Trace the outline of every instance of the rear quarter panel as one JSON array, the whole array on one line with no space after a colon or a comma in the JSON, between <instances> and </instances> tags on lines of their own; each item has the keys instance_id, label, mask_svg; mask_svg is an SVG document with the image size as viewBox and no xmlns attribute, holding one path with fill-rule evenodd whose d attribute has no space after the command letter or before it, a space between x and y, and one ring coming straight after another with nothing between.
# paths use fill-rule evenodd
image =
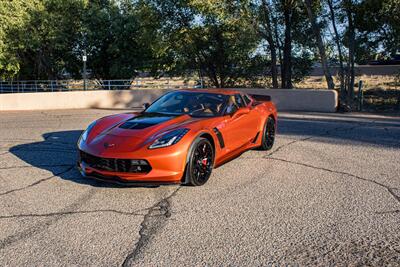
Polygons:
<instances>
[{"instance_id":1,"label":"rear quarter panel","mask_svg":"<svg viewBox=\"0 0 400 267\"><path fill-rule=\"evenodd\" d=\"M259 129L263 129L265 121L266 121L269 116L271 116L274 118L276 126L277 126L278 115L276 107L273 102L269 101L268 102L264 102L258 103L256 104L255 108L259 113L262 119L262 122L260 126L261 128Z\"/></svg>"}]
</instances>

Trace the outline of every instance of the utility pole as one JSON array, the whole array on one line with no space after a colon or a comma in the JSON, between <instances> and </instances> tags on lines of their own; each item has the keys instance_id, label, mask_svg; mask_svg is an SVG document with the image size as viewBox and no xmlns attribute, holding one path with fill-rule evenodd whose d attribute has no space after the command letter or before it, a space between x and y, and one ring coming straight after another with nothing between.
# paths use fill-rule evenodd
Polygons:
<instances>
[{"instance_id":1,"label":"utility pole","mask_svg":"<svg viewBox=\"0 0 400 267\"><path fill-rule=\"evenodd\" d=\"M87 89L87 79L86 72L87 74L86 67L87 57L86 50L84 50L83 53L83 58L82 56L83 64L83 74L84 88L85 92Z\"/></svg>"}]
</instances>

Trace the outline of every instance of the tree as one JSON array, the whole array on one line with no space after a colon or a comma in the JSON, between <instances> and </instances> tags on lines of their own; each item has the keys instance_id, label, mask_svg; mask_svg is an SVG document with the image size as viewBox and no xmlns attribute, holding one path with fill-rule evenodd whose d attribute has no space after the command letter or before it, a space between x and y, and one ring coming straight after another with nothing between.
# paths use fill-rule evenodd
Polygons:
<instances>
[{"instance_id":1,"label":"tree","mask_svg":"<svg viewBox=\"0 0 400 267\"><path fill-rule=\"evenodd\" d=\"M348 23L348 31L347 35L348 45L349 52L348 52L347 75L346 88L347 86L347 103L352 106L354 98L354 90L355 72L354 68L355 58L355 36L354 13L354 8L352 0L344 0L343 5Z\"/></svg>"},{"instance_id":2,"label":"tree","mask_svg":"<svg viewBox=\"0 0 400 267\"><path fill-rule=\"evenodd\" d=\"M4 7L11 12L3 14L2 18L5 22L4 30L7 43L8 58L11 58L14 65L14 73L2 73L6 77L12 77L16 76L20 79L55 79L59 77L63 70L67 69L76 71L78 61L75 52L76 43L79 37L80 27L80 15L84 7L84 0L78 0L65 1L59 0L45 0L17 1L11 2ZM19 18L17 23L7 23L7 21L13 21L15 17L15 12L18 14Z\"/></svg>"},{"instance_id":3,"label":"tree","mask_svg":"<svg viewBox=\"0 0 400 267\"><path fill-rule=\"evenodd\" d=\"M275 31L273 29L271 15L271 10L269 4L266 0L262 0L260 6L261 12L260 16L261 26L260 32L263 37L267 40L271 57L271 65L272 87L277 89L279 86L278 82L278 78L277 57L276 46L274 38Z\"/></svg>"},{"instance_id":4,"label":"tree","mask_svg":"<svg viewBox=\"0 0 400 267\"><path fill-rule=\"evenodd\" d=\"M136 76L139 71L151 69L152 65L154 45L158 38L157 30L160 26L154 12L150 9L141 1L136 2L128 1L117 1L96 0L89 3L83 21L84 28L81 45L81 50L86 49L88 54L88 66L92 71L95 78L102 79L109 79L132 78Z\"/></svg>"},{"instance_id":5,"label":"tree","mask_svg":"<svg viewBox=\"0 0 400 267\"><path fill-rule=\"evenodd\" d=\"M296 4L296 0L282 0L281 4L283 11L285 30L284 38L283 55L283 61L281 65L281 87L289 89L293 88L292 79L292 29L293 23L294 9Z\"/></svg>"},{"instance_id":6,"label":"tree","mask_svg":"<svg viewBox=\"0 0 400 267\"><path fill-rule=\"evenodd\" d=\"M345 88L346 90L345 83L345 74L343 60L342 45L341 45L339 33L337 28L336 19L335 8L334 8L332 0L327 0L327 2L329 9L331 21L334 32L334 38L336 45L336 46L338 53L339 65L340 71L339 69L340 85L340 97L341 101L345 101L344 97L345 95Z\"/></svg>"},{"instance_id":7,"label":"tree","mask_svg":"<svg viewBox=\"0 0 400 267\"><path fill-rule=\"evenodd\" d=\"M151 2L156 10L161 10L160 16L165 26L163 39L168 47L169 55L169 73L184 73L189 70L198 71L208 78L212 86L219 87L233 86L237 81L250 81L260 73L261 69L259 68L260 58L255 54L259 40L250 18L249 2L211 1L206 2L196 0L192 1L169 1Z\"/></svg>"},{"instance_id":8,"label":"tree","mask_svg":"<svg viewBox=\"0 0 400 267\"><path fill-rule=\"evenodd\" d=\"M314 34L316 39L319 52L322 66L327 83L328 89L334 89L335 87L329 67L325 50L325 45L322 39L319 25L317 24L316 17L313 10L313 4L311 0L305 0L304 3L311 23Z\"/></svg>"},{"instance_id":9,"label":"tree","mask_svg":"<svg viewBox=\"0 0 400 267\"><path fill-rule=\"evenodd\" d=\"M30 13L31 11L40 7L39 1L30 1L26 2L22 0L17 0L13 1L3 1L0 6L0 78L3 79L12 78L18 75L21 68L22 61L17 52L25 48L25 42L21 41L23 37L22 33L19 29L23 28L27 23L30 17Z\"/></svg>"},{"instance_id":10,"label":"tree","mask_svg":"<svg viewBox=\"0 0 400 267\"><path fill-rule=\"evenodd\" d=\"M312 51L314 46L313 40L308 37L312 34L312 32L308 18L304 8L299 0L278 0L274 2L275 7L274 9L276 18L274 24L276 25L275 34L278 46L281 70L281 87L289 89L293 87L293 83L299 82L303 77L309 73L312 64L310 51ZM308 62L311 64L305 65L304 63ZM299 67L303 68L300 71Z\"/></svg>"}]
</instances>

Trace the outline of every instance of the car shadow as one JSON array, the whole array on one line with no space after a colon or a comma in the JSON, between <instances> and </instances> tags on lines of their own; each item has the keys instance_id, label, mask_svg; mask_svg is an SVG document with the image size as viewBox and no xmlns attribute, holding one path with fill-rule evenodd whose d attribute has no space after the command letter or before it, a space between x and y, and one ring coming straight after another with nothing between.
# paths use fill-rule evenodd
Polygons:
<instances>
[{"instance_id":1,"label":"car shadow","mask_svg":"<svg viewBox=\"0 0 400 267\"><path fill-rule=\"evenodd\" d=\"M278 131L277 136L283 135L288 137L299 138L299 136L308 137L312 137L314 142L318 142L335 144L340 143L350 143L354 146L375 146L396 149L400 148L399 135L400 137L400 118L369 118L369 120L365 120L365 117L349 116L341 116L336 113L332 114L324 114L319 117L311 118L287 116L286 114L279 117L278 122Z\"/></svg>"},{"instance_id":2,"label":"car shadow","mask_svg":"<svg viewBox=\"0 0 400 267\"><path fill-rule=\"evenodd\" d=\"M127 188L127 185L116 184L84 177L81 175L76 166L77 158L77 142L82 132L81 130L72 130L68 131L50 132L42 135L43 139L42 141L24 144L21 144L11 147L9 151L14 155L23 161L32 166L51 172L54 177L58 177L62 179L76 183L97 187ZM161 185L147 184L140 184L136 185L129 185L129 187L140 187L151 188L158 187Z\"/></svg>"}]
</instances>

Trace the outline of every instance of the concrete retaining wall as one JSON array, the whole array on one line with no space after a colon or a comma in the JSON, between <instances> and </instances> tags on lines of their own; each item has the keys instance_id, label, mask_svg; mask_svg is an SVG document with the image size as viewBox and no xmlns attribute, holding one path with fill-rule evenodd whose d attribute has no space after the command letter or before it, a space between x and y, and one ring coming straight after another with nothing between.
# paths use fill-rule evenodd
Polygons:
<instances>
[{"instance_id":1,"label":"concrete retaining wall","mask_svg":"<svg viewBox=\"0 0 400 267\"><path fill-rule=\"evenodd\" d=\"M137 89L128 91L92 91L37 93L0 94L0 111L33 110L68 109L91 108L126 108L141 107L143 103L149 102L150 103L163 94L171 90L163 89ZM271 95L273 101L277 106L278 110L283 111L303 111L326 112L335 112L338 101L338 96L336 91L326 90L313 90L265 89L238 89L241 91L251 94L256 94Z\"/></svg>"},{"instance_id":2,"label":"concrete retaining wall","mask_svg":"<svg viewBox=\"0 0 400 267\"><path fill-rule=\"evenodd\" d=\"M309 90L301 89L297 90L293 89L240 89L238 90L250 94L257 94L270 95L273 101L279 110L284 111L299 111L322 112L336 112L337 107L338 103L338 93L333 90Z\"/></svg>"}]
</instances>

